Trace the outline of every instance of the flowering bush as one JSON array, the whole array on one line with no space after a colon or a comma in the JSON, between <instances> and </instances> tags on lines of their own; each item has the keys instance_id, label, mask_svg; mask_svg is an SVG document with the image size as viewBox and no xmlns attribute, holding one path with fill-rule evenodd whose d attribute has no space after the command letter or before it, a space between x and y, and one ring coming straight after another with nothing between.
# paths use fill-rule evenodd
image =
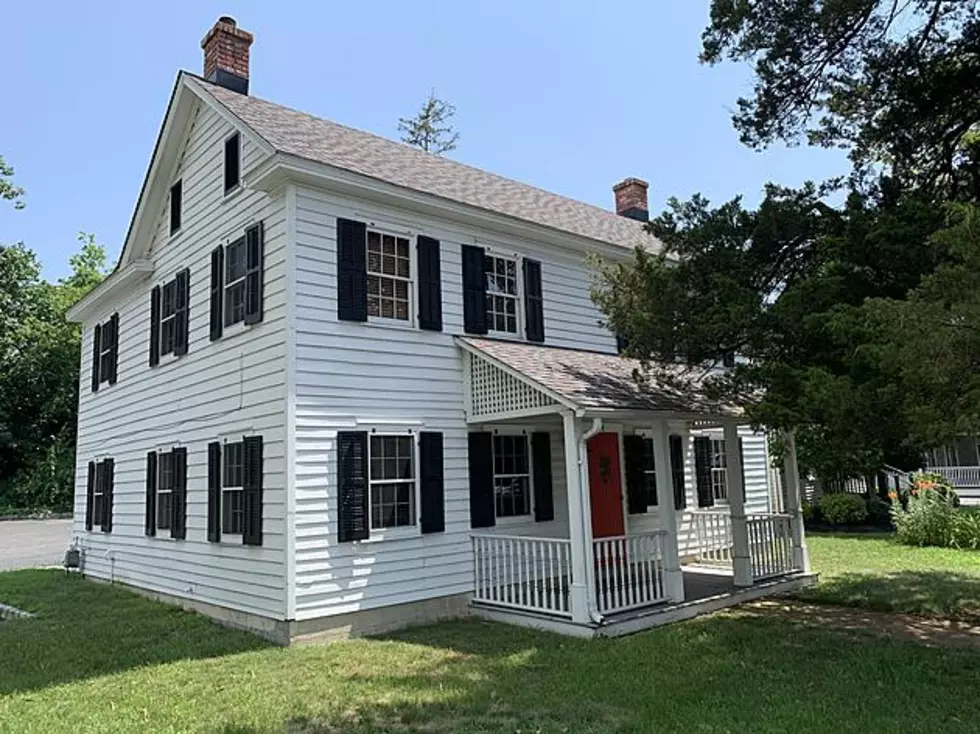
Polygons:
<instances>
[{"instance_id":1,"label":"flowering bush","mask_svg":"<svg viewBox=\"0 0 980 734\"><path fill-rule=\"evenodd\" d=\"M892 519L898 540L904 544L913 545L950 546L954 541L954 531L959 521L957 507L959 500L953 488L939 475L923 473L913 475L910 487L904 497L892 491L889 496L892 500Z\"/></svg>"},{"instance_id":2,"label":"flowering bush","mask_svg":"<svg viewBox=\"0 0 980 734\"><path fill-rule=\"evenodd\" d=\"M867 505L865 499L860 495L848 493L833 493L820 496L819 505L820 514L827 522L836 525L857 525L863 523L867 517Z\"/></svg>"}]
</instances>

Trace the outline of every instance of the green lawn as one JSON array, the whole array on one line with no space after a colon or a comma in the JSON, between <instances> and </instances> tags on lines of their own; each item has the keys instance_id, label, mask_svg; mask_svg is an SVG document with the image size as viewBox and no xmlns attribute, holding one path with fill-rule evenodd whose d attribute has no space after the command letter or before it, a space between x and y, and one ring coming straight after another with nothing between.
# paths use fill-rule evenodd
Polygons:
<instances>
[{"instance_id":1,"label":"green lawn","mask_svg":"<svg viewBox=\"0 0 980 734\"><path fill-rule=\"evenodd\" d=\"M957 619L980 624L980 551L900 546L888 536L875 535L813 534L807 538L813 570L820 572L820 583L800 596L810 601L862 607L880 611L904 612Z\"/></svg>"},{"instance_id":2,"label":"green lawn","mask_svg":"<svg viewBox=\"0 0 980 734\"><path fill-rule=\"evenodd\" d=\"M718 615L618 640L579 641L487 623L466 621L416 629L390 638L284 650L122 591L49 571L0 573L0 600L38 613L38 618L0 623L0 732L203 732L219 734L374 732L738 732L976 732L976 692L980 687L980 654L966 650L929 648L862 633L808 629L778 618Z\"/></svg>"}]
</instances>

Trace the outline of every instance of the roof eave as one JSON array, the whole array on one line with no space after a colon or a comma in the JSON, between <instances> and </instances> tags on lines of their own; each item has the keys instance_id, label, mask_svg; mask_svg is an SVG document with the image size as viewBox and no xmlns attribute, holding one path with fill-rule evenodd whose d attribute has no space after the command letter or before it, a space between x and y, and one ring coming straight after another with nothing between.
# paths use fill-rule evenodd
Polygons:
<instances>
[{"instance_id":1,"label":"roof eave","mask_svg":"<svg viewBox=\"0 0 980 734\"><path fill-rule=\"evenodd\" d=\"M97 311L98 304L108 299L113 299L133 285L145 279L154 272L153 262L144 259L131 261L119 267L99 284L85 295L66 312L66 317L69 322L78 323L86 322Z\"/></svg>"},{"instance_id":2,"label":"roof eave","mask_svg":"<svg viewBox=\"0 0 980 734\"><path fill-rule=\"evenodd\" d=\"M455 221L485 230L522 237L576 251L590 251L611 259L623 259L631 255L633 249L605 241L593 239L482 208L449 200L433 194L392 184L382 180L279 151L267 159L251 173L249 185L260 190L272 191L289 181L386 204L394 204L417 212Z\"/></svg>"}]
</instances>

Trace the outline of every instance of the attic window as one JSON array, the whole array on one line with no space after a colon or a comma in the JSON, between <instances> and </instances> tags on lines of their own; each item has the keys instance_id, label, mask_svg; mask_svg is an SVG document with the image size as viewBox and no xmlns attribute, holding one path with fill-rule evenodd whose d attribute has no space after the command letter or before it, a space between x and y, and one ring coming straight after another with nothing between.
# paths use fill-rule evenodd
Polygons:
<instances>
[{"instance_id":1,"label":"attic window","mask_svg":"<svg viewBox=\"0 0 980 734\"><path fill-rule=\"evenodd\" d=\"M236 133L225 140L224 147L224 191L226 195L238 187L240 183L240 133Z\"/></svg>"},{"instance_id":2,"label":"attic window","mask_svg":"<svg viewBox=\"0 0 980 734\"><path fill-rule=\"evenodd\" d=\"M172 186L170 190L170 234L172 235L179 231L181 227L182 203L182 181L178 180Z\"/></svg>"}]
</instances>

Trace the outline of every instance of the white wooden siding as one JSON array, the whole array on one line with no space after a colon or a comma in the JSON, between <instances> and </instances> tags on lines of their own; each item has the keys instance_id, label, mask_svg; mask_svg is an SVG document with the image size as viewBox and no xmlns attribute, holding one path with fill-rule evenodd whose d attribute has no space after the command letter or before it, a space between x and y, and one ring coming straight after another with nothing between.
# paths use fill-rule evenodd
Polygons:
<instances>
[{"instance_id":1,"label":"white wooden siding","mask_svg":"<svg viewBox=\"0 0 980 734\"><path fill-rule=\"evenodd\" d=\"M156 268L153 275L83 326L74 531L84 549L86 574L278 619L286 618L285 345L285 197L243 190L228 197L223 196L223 140L234 130L207 106L201 103L187 136L177 176L183 180L182 229L176 237L169 236L169 202L165 199L149 254ZM264 436L263 546L243 547L240 537L228 537L220 545L207 542L207 443L247 433ZM248 223L262 219L265 225L264 320L249 328L230 328L220 342L209 342L210 255L213 248L242 234ZM144 535L146 452L175 445L187 447L187 540L173 541L166 530L153 539ZM168 281L183 267L190 267L189 353L179 359L163 356L159 367L148 367L150 288ZM87 462L107 456L116 460L112 533L84 530ZM97 393L91 392L92 326L119 311L118 383L103 383ZM243 170L248 170L259 153L243 136Z\"/></svg>"}]
</instances>

